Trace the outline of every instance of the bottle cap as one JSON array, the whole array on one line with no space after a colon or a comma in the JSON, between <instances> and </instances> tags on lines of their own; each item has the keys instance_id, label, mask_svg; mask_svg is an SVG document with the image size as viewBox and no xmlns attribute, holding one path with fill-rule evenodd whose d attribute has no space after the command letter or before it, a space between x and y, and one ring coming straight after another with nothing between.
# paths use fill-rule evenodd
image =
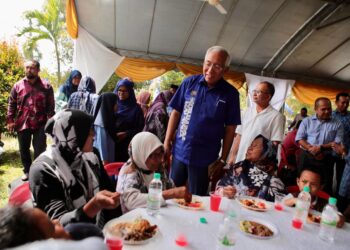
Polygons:
<instances>
[{"instance_id":1,"label":"bottle cap","mask_svg":"<svg viewBox=\"0 0 350 250\"><path fill-rule=\"evenodd\" d=\"M306 192L310 192L310 187L308 186L304 186L303 191Z\"/></svg>"},{"instance_id":2,"label":"bottle cap","mask_svg":"<svg viewBox=\"0 0 350 250\"><path fill-rule=\"evenodd\" d=\"M333 197L330 197L328 202L329 202L330 205L336 205L337 201L337 199Z\"/></svg>"},{"instance_id":3,"label":"bottle cap","mask_svg":"<svg viewBox=\"0 0 350 250\"><path fill-rule=\"evenodd\" d=\"M207 222L206 218L202 217L201 216L200 221L201 223L206 224Z\"/></svg>"},{"instance_id":4,"label":"bottle cap","mask_svg":"<svg viewBox=\"0 0 350 250\"><path fill-rule=\"evenodd\" d=\"M154 179L160 180L160 176L161 177L160 173L154 173Z\"/></svg>"}]
</instances>

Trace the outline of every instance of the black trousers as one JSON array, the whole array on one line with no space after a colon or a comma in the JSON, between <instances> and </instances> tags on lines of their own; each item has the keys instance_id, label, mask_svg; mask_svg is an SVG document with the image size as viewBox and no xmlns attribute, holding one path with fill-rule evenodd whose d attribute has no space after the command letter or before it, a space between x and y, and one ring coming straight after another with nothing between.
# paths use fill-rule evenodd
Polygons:
<instances>
[{"instance_id":1,"label":"black trousers","mask_svg":"<svg viewBox=\"0 0 350 250\"><path fill-rule=\"evenodd\" d=\"M41 127L41 128L37 130L33 130L27 129L20 131L16 134L18 135L19 148L22 164L24 168L24 173L28 174L32 161L30 153L30 148L31 142L34 149L34 159L40 155L40 154L46 150L46 136L44 131L44 127Z\"/></svg>"}]
</instances>

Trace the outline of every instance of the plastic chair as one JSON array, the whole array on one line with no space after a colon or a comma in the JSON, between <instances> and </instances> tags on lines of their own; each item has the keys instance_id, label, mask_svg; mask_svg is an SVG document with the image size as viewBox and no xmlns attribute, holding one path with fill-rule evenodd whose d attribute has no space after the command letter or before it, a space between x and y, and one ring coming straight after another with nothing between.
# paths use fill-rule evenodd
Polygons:
<instances>
[{"instance_id":1,"label":"plastic chair","mask_svg":"<svg viewBox=\"0 0 350 250\"><path fill-rule=\"evenodd\" d=\"M105 169L109 177L110 176L116 176L114 175L118 176L119 174L119 172L121 168L124 164L124 162L114 162L112 163L111 163L104 165L104 169Z\"/></svg>"},{"instance_id":2,"label":"plastic chair","mask_svg":"<svg viewBox=\"0 0 350 250\"><path fill-rule=\"evenodd\" d=\"M31 199L31 194L29 186L29 182L26 182L18 186L14 189L10 195L8 203L12 205L21 205L23 204L30 199Z\"/></svg>"},{"instance_id":3,"label":"plastic chair","mask_svg":"<svg viewBox=\"0 0 350 250\"><path fill-rule=\"evenodd\" d=\"M318 191L317 196L322 199L328 200L330 197L331 196L327 193L323 191ZM299 187L297 186L290 186L286 188L288 193L299 193L300 191L299 192Z\"/></svg>"}]
</instances>

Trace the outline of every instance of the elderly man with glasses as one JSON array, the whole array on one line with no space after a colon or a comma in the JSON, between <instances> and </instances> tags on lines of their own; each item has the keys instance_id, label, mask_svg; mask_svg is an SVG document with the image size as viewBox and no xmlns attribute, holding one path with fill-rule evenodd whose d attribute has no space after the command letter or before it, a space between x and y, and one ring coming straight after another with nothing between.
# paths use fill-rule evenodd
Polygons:
<instances>
[{"instance_id":1,"label":"elderly man with glasses","mask_svg":"<svg viewBox=\"0 0 350 250\"><path fill-rule=\"evenodd\" d=\"M166 138L164 143L166 155L169 156L171 147L173 148L173 155L170 176L173 180L176 186L182 186L187 183L191 193L199 195L207 195L209 181L208 174L208 167L212 164L213 168L223 169L231 146L236 126L240 124L239 92L236 89L223 79L223 75L228 71L230 63L230 57L227 51L223 48L219 46L208 48L203 65L203 74L186 77L169 104L173 110L170 117L167 130ZM221 154L219 158L219 152L221 148L221 140L223 141Z\"/></svg>"},{"instance_id":2,"label":"elderly man with glasses","mask_svg":"<svg viewBox=\"0 0 350 250\"><path fill-rule=\"evenodd\" d=\"M283 139L284 125L285 120L283 115L272 107L270 103L275 91L274 85L269 82L265 81L258 84L256 88L251 93L253 100L256 105L248 108L244 113L242 117L242 124L236 128L236 136L232 147L232 151L228 163L233 164L244 160L247 150L249 146L256 136L260 134L271 141L276 145L280 143Z\"/></svg>"}]
</instances>

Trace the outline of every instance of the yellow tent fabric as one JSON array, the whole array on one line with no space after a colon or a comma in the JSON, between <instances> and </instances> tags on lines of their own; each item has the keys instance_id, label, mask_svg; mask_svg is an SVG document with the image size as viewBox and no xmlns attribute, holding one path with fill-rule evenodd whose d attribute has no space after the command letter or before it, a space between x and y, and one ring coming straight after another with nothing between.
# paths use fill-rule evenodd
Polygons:
<instances>
[{"instance_id":1,"label":"yellow tent fabric","mask_svg":"<svg viewBox=\"0 0 350 250\"><path fill-rule=\"evenodd\" d=\"M67 30L72 39L76 39L78 36L78 20L76 12L75 4L74 0L66 0L66 20Z\"/></svg>"},{"instance_id":2,"label":"yellow tent fabric","mask_svg":"<svg viewBox=\"0 0 350 250\"><path fill-rule=\"evenodd\" d=\"M153 61L149 60L141 59L129 58L125 58L116 70L117 75L122 78L127 77L131 77L134 82L139 82L153 79L165 73L170 70L174 69L176 65L172 62Z\"/></svg>"},{"instance_id":3,"label":"yellow tent fabric","mask_svg":"<svg viewBox=\"0 0 350 250\"><path fill-rule=\"evenodd\" d=\"M292 91L296 98L301 102L307 104L314 104L314 101L319 97L326 97L330 99L331 101L335 101L335 96L336 98L337 93L347 91L344 89L340 89L338 88L321 86L313 84L302 82L296 82L293 87Z\"/></svg>"}]
</instances>

